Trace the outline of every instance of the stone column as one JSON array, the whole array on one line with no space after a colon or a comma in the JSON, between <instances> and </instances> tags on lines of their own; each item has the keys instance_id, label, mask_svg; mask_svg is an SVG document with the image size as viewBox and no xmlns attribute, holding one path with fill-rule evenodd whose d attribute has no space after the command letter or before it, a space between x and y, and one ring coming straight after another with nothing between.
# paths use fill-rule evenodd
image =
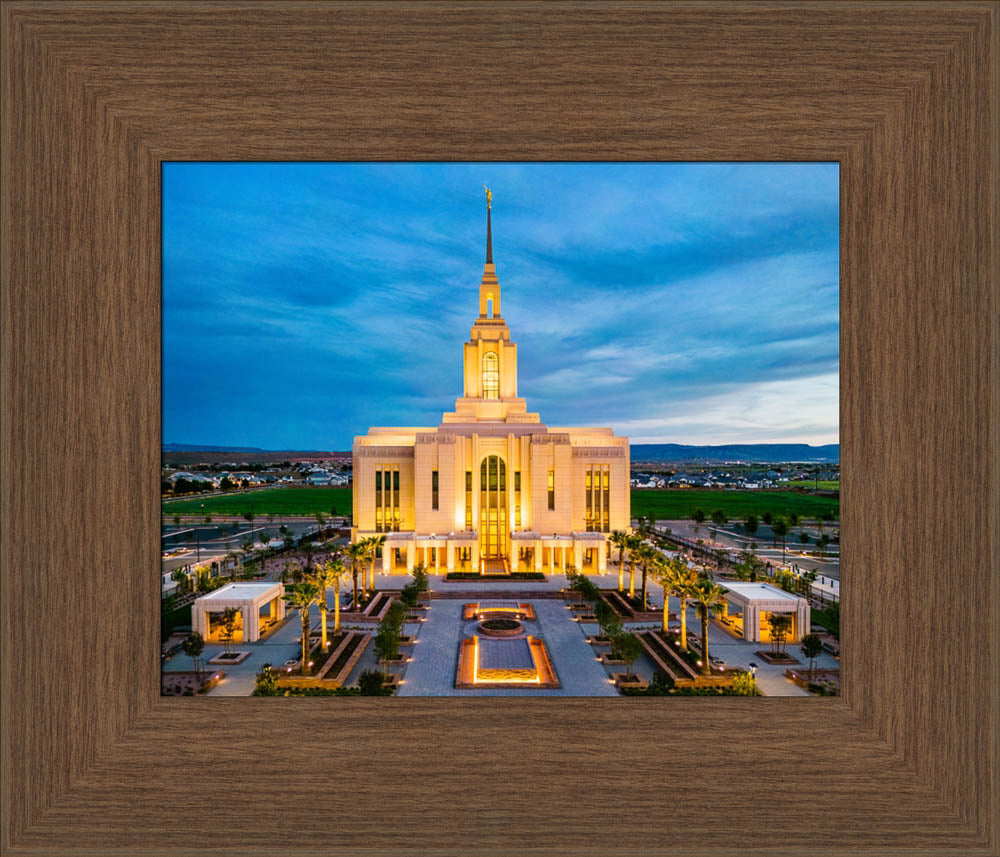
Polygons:
<instances>
[{"instance_id":1,"label":"stone column","mask_svg":"<svg viewBox=\"0 0 1000 857\"><path fill-rule=\"evenodd\" d=\"M554 554L555 550L552 546L549 549L549 575L553 574L554 570Z\"/></svg>"},{"instance_id":2,"label":"stone column","mask_svg":"<svg viewBox=\"0 0 1000 857\"><path fill-rule=\"evenodd\" d=\"M583 548L582 543L578 540L574 540L573 547L573 557L575 566L579 572L583 572Z\"/></svg>"},{"instance_id":3,"label":"stone column","mask_svg":"<svg viewBox=\"0 0 1000 857\"><path fill-rule=\"evenodd\" d=\"M259 610L253 602L246 602L241 606L241 611L243 622L243 643L255 642L259 637Z\"/></svg>"},{"instance_id":4,"label":"stone column","mask_svg":"<svg viewBox=\"0 0 1000 857\"><path fill-rule=\"evenodd\" d=\"M447 572L451 573L455 571L455 546L453 542L449 540L447 544L446 554Z\"/></svg>"},{"instance_id":5,"label":"stone column","mask_svg":"<svg viewBox=\"0 0 1000 857\"><path fill-rule=\"evenodd\" d=\"M436 545L434 549L435 567L435 573L438 574L440 573L440 548Z\"/></svg>"},{"instance_id":6,"label":"stone column","mask_svg":"<svg viewBox=\"0 0 1000 857\"><path fill-rule=\"evenodd\" d=\"M383 544L381 549L382 569L383 574L388 575L391 571L392 548L387 543Z\"/></svg>"},{"instance_id":7,"label":"stone column","mask_svg":"<svg viewBox=\"0 0 1000 857\"><path fill-rule=\"evenodd\" d=\"M603 575L607 573L607 544L606 540L602 540L598 546L598 572Z\"/></svg>"},{"instance_id":8,"label":"stone column","mask_svg":"<svg viewBox=\"0 0 1000 857\"><path fill-rule=\"evenodd\" d=\"M512 540L511 545L512 545L510 553L511 559L511 572L519 572L520 554L520 543Z\"/></svg>"},{"instance_id":9,"label":"stone column","mask_svg":"<svg viewBox=\"0 0 1000 857\"><path fill-rule=\"evenodd\" d=\"M535 571L539 573L543 572L543 549L540 540L536 540L533 544L533 556Z\"/></svg>"},{"instance_id":10,"label":"stone column","mask_svg":"<svg viewBox=\"0 0 1000 857\"><path fill-rule=\"evenodd\" d=\"M415 554L416 550L415 541L411 540L407 542L406 569L408 573L413 571L415 563Z\"/></svg>"},{"instance_id":11,"label":"stone column","mask_svg":"<svg viewBox=\"0 0 1000 857\"><path fill-rule=\"evenodd\" d=\"M476 540L472 541L470 545L471 553L471 570L474 574L480 572L479 557L479 542L477 538Z\"/></svg>"}]
</instances>

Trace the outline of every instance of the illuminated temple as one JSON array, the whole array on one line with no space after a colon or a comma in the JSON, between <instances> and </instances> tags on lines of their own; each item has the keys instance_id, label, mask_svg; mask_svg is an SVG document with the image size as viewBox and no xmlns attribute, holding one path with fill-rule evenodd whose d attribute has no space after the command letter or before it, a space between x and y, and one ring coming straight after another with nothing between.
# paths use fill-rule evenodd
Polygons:
<instances>
[{"instance_id":1,"label":"illuminated temple","mask_svg":"<svg viewBox=\"0 0 1000 857\"><path fill-rule=\"evenodd\" d=\"M517 394L517 347L501 314L501 289L492 255L491 196L487 191L486 259L479 289L478 313L463 349L463 394L436 427L373 427L353 443L353 540L381 533L386 537L381 563L385 573L408 573L419 563L433 573L464 571L501 575L521 571L562 571L570 565L588 574L606 571L607 537L614 529L628 529L630 515L628 438L616 437L610 428L558 428L545 425Z\"/></svg>"}]
</instances>

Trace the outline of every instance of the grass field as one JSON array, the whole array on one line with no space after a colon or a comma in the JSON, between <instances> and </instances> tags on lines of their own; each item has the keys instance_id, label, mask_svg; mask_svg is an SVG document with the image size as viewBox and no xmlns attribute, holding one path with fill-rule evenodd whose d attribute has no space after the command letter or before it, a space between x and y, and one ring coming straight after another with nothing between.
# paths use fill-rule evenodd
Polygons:
<instances>
[{"instance_id":1,"label":"grass field","mask_svg":"<svg viewBox=\"0 0 1000 857\"><path fill-rule=\"evenodd\" d=\"M751 513L781 515L793 512L800 516L813 517L828 511L839 513L839 503L837 499L787 491L743 491L680 489L645 489L632 491L631 513L633 517L647 516L659 519L689 518L696 507L700 507L707 515L720 508L730 519L742 518ZM163 513L169 515L242 515L251 509L257 515L292 516L296 515L311 516L318 512L329 516L334 508L337 514L351 514L351 489L346 487L286 487L261 489L253 492L223 496L196 497L163 502Z\"/></svg>"},{"instance_id":2,"label":"grass field","mask_svg":"<svg viewBox=\"0 0 1000 857\"><path fill-rule=\"evenodd\" d=\"M795 486L808 489L815 488L819 490L840 490L840 480L820 480L816 481L806 480L789 483Z\"/></svg>"},{"instance_id":3,"label":"grass field","mask_svg":"<svg viewBox=\"0 0 1000 857\"><path fill-rule=\"evenodd\" d=\"M688 519L698 506L709 516L719 508L731 519L741 519L752 513L761 516L767 511L776 516L794 512L801 517L814 517L829 511L839 514L839 499L786 491L740 491L701 489L644 489L631 491L631 513L633 518L642 516L657 519Z\"/></svg>"},{"instance_id":4,"label":"grass field","mask_svg":"<svg viewBox=\"0 0 1000 857\"><path fill-rule=\"evenodd\" d=\"M242 515L251 510L257 515L292 516L312 516L319 512L329 517L335 508L337 515L350 515L352 511L352 490L348 487L283 487L279 488L266 488L246 493L220 496L205 496L166 501L162 505L164 514L199 515Z\"/></svg>"}]
</instances>

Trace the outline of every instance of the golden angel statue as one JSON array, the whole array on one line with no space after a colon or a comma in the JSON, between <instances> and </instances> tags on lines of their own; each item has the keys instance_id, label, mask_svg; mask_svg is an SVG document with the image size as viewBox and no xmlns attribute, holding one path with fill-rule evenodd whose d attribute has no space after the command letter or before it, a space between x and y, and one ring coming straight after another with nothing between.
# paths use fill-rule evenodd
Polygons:
<instances>
[{"instance_id":1,"label":"golden angel statue","mask_svg":"<svg viewBox=\"0 0 1000 857\"><path fill-rule=\"evenodd\" d=\"M487 202L487 207L491 209L492 194L491 190L484 184L483 186L486 194Z\"/></svg>"}]
</instances>

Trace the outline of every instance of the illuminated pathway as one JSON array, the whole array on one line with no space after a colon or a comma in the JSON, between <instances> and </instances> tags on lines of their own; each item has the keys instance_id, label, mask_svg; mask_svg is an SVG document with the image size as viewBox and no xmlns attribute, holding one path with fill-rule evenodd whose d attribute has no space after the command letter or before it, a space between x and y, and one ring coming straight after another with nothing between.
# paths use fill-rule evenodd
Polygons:
<instances>
[{"instance_id":1,"label":"illuminated pathway","mask_svg":"<svg viewBox=\"0 0 1000 857\"><path fill-rule=\"evenodd\" d=\"M430 604L426 621L421 625L417 642L413 648L413 661L406 667L405 680L398 692L400 696L616 696L617 692L609 682L606 671L596 659L592 648L587 644L579 625L572 620L570 612L562 600L548 599L531 601L537 616L538 622L525 622L528 632L543 637L562 686L558 689L518 688L504 688L475 690L454 688L459 642L464 626L475 627L476 621L462 622L463 599L433 599Z\"/></svg>"}]
</instances>

